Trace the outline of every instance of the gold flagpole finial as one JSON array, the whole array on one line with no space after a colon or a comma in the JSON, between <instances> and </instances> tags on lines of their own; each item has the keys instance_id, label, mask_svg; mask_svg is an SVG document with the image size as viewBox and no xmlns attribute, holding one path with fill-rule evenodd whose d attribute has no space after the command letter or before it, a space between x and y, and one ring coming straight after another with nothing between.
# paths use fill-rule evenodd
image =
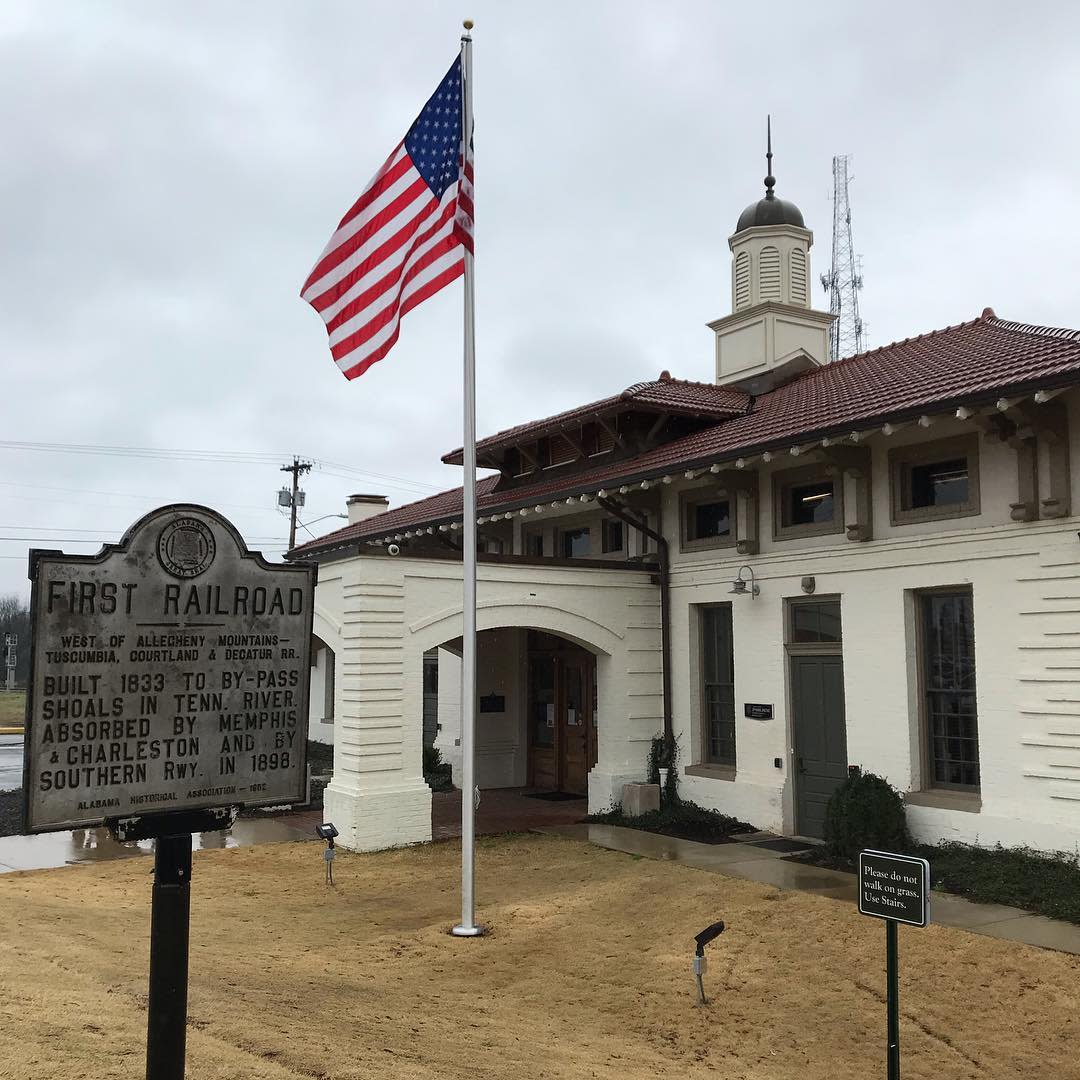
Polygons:
<instances>
[{"instance_id":1,"label":"gold flagpole finial","mask_svg":"<svg viewBox=\"0 0 1080 1080\"><path fill-rule=\"evenodd\" d=\"M470 31L474 28L474 23L472 19L465 19L463 22L463 26L466 31Z\"/></svg>"}]
</instances>

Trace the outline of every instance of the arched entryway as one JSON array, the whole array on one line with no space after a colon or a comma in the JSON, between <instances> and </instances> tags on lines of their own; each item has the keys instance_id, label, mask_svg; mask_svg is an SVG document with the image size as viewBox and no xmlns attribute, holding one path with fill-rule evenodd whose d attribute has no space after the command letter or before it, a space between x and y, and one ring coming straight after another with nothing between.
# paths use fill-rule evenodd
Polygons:
<instances>
[{"instance_id":1,"label":"arched entryway","mask_svg":"<svg viewBox=\"0 0 1080 1080\"><path fill-rule=\"evenodd\" d=\"M477 684L476 717L477 785L481 788L527 788L587 796L590 772L598 760L600 728L598 702L597 655L576 641L550 631L526 627L496 627L479 631L477 638ZM461 755L461 639L457 637L423 653L426 691L431 658L437 656L439 684L435 744L443 760L452 766L455 783L460 783ZM425 746L430 745L427 739L428 720L425 694Z\"/></svg>"}]
</instances>

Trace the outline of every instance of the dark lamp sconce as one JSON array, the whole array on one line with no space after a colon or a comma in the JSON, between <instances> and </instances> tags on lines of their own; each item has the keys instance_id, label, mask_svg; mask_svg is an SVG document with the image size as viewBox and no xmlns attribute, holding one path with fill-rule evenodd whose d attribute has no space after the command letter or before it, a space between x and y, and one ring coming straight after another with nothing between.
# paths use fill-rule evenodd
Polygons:
<instances>
[{"instance_id":1,"label":"dark lamp sconce","mask_svg":"<svg viewBox=\"0 0 1080 1080\"><path fill-rule=\"evenodd\" d=\"M756 581L753 569L748 566L742 566L739 570L737 576L733 581L729 594L740 595L750 594L752 598L759 596L760 588ZM744 576L744 571L749 574L749 581Z\"/></svg>"}]
</instances>

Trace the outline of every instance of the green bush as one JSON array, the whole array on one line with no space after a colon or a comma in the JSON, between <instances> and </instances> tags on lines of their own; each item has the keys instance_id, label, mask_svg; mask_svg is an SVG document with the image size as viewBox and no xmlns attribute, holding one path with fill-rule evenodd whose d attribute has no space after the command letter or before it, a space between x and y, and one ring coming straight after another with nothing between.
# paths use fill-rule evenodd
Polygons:
<instances>
[{"instance_id":1,"label":"green bush","mask_svg":"<svg viewBox=\"0 0 1080 1080\"><path fill-rule=\"evenodd\" d=\"M424 778L433 791L438 792L453 790L452 774L452 765L442 762L441 753L434 745L423 747L423 768Z\"/></svg>"},{"instance_id":2,"label":"green bush","mask_svg":"<svg viewBox=\"0 0 1080 1080\"><path fill-rule=\"evenodd\" d=\"M678 768L679 747L677 738L673 738L669 746L663 735L657 735L652 738L648 762L649 783L659 784L659 768L669 769L666 785L661 795L663 804L676 803L680 800Z\"/></svg>"},{"instance_id":3,"label":"green bush","mask_svg":"<svg viewBox=\"0 0 1080 1080\"><path fill-rule=\"evenodd\" d=\"M870 849L898 852L906 851L910 844L903 802L899 792L885 780L875 774L853 771L831 796L826 809L825 840L829 854L836 859L851 862L856 861L861 850Z\"/></svg>"},{"instance_id":4,"label":"green bush","mask_svg":"<svg viewBox=\"0 0 1080 1080\"><path fill-rule=\"evenodd\" d=\"M737 832L751 831L753 826L715 810L708 809L691 802L679 800L665 803L662 808L636 817L626 817L618 805L604 813L589 815L584 820L589 823L609 824L709 843L721 842Z\"/></svg>"}]
</instances>

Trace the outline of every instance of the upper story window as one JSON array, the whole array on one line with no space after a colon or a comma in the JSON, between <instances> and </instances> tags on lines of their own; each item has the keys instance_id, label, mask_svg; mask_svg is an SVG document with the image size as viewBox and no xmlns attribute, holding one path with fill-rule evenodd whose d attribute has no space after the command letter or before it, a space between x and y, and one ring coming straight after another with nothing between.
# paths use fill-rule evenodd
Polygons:
<instances>
[{"instance_id":1,"label":"upper story window","mask_svg":"<svg viewBox=\"0 0 1080 1080\"><path fill-rule=\"evenodd\" d=\"M774 474L774 535L776 539L817 534L839 532L843 529L843 502L842 489L836 477L829 476L817 467L812 466L806 469L791 470Z\"/></svg>"},{"instance_id":2,"label":"upper story window","mask_svg":"<svg viewBox=\"0 0 1080 1080\"><path fill-rule=\"evenodd\" d=\"M563 530L559 534L561 556L565 558L584 558L591 555L591 536L589 527L581 527Z\"/></svg>"},{"instance_id":3,"label":"upper story window","mask_svg":"<svg viewBox=\"0 0 1080 1080\"><path fill-rule=\"evenodd\" d=\"M625 544L625 534L624 523L617 519L605 519L602 524L602 549L604 553L623 552Z\"/></svg>"},{"instance_id":4,"label":"upper story window","mask_svg":"<svg viewBox=\"0 0 1080 1080\"><path fill-rule=\"evenodd\" d=\"M682 515L681 547L685 550L701 548L729 546L735 542L734 531L734 501L726 494L713 491L699 491L684 494L681 501Z\"/></svg>"},{"instance_id":5,"label":"upper story window","mask_svg":"<svg viewBox=\"0 0 1080 1080\"><path fill-rule=\"evenodd\" d=\"M979 513L978 436L965 436L920 446L902 447L890 451L892 523L896 524L973 515Z\"/></svg>"},{"instance_id":6,"label":"upper story window","mask_svg":"<svg viewBox=\"0 0 1080 1080\"><path fill-rule=\"evenodd\" d=\"M522 542L523 554L535 557L542 557L544 554L544 544L543 531L540 529L523 530L522 537Z\"/></svg>"}]
</instances>

